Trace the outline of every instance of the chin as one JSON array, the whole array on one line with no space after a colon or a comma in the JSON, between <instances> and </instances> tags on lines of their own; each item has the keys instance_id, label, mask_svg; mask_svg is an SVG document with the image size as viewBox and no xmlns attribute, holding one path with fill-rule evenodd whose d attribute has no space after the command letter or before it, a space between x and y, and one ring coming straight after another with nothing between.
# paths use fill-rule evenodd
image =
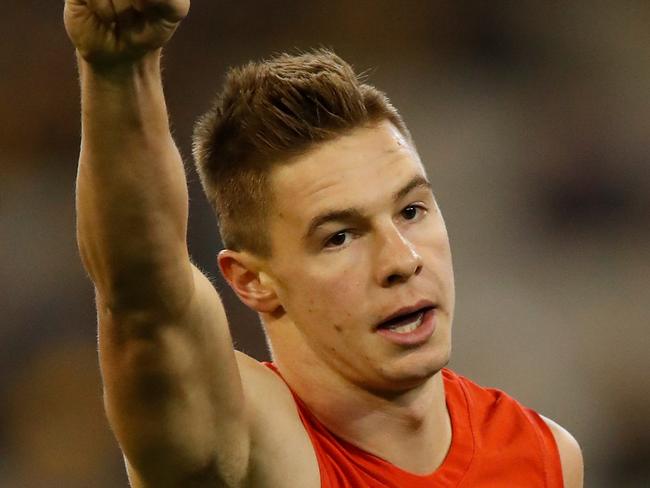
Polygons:
<instances>
[{"instance_id":1,"label":"chin","mask_svg":"<svg viewBox=\"0 0 650 488\"><path fill-rule=\"evenodd\" d=\"M384 376L393 387L390 389L398 390L411 389L422 385L448 365L450 358L450 349L446 347L444 351L415 351L395 360L391 365L384 368L382 372Z\"/></svg>"}]
</instances>

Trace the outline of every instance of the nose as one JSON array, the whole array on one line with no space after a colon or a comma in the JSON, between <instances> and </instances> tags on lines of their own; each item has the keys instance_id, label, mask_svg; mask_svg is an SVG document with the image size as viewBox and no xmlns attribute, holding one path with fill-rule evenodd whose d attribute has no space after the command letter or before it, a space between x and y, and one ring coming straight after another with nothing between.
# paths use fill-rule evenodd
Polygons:
<instances>
[{"instance_id":1,"label":"nose","mask_svg":"<svg viewBox=\"0 0 650 488\"><path fill-rule=\"evenodd\" d=\"M380 235L378 244L377 255L377 263L376 267L377 279L381 286L387 288L398 284L407 282L410 278L420 273L422 269L422 259L415 247L393 224L389 229L384 230Z\"/></svg>"}]
</instances>

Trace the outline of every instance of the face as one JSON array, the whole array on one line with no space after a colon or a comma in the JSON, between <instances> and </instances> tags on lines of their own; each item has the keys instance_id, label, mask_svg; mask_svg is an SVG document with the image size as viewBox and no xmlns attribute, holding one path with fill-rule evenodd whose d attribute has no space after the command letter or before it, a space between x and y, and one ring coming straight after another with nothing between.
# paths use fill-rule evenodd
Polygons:
<instances>
[{"instance_id":1,"label":"face","mask_svg":"<svg viewBox=\"0 0 650 488\"><path fill-rule=\"evenodd\" d=\"M453 272L447 231L419 157L392 124L384 122L371 127L358 129L350 134L319 146L294 162L274 169L270 179L274 201L269 224L273 252L265 266L281 304L286 320L301 339L294 349L296 354L306 355L329 371L365 388L388 390L410 388L428 379L448 362L450 351L450 333L454 304ZM294 354L290 348L282 354Z\"/></svg>"}]
</instances>

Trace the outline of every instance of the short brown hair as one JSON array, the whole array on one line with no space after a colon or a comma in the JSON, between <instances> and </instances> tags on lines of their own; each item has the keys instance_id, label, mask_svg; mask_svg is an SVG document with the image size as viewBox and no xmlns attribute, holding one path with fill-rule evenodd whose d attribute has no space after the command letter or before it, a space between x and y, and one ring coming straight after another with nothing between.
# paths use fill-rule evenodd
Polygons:
<instances>
[{"instance_id":1,"label":"short brown hair","mask_svg":"<svg viewBox=\"0 0 650 488\"><path fill-rule=\"evenodd\" d=\"M216 211L223 243L228 249L249 251L262 256L270 256L271 250L265 219L271 203L271 195L267 186L269 172L275 164L286 163L321 142L332 140L356 128L388 119L410 141L410 135L401 117L383 92L361 81L350 65L329 50L321 49L298 55L282 54L263 62L252 62L228 71L223 89L208 112L199 119L195 127L193 142L193 154L205 193Z\"/></svg>"}]
</instances>

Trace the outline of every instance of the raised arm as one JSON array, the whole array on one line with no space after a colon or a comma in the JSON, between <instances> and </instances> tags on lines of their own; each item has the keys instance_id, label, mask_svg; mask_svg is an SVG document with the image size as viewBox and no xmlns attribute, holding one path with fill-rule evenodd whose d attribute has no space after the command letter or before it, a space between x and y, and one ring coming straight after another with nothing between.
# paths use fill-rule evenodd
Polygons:
<instances>
[{"instance_id":1,"label":"raised arm","mask_svg":"<svg viewBox=\"0 0 650 488\"><path fill-rule=\"evenodd\" d=\"M77 50L82 92L82 142L77 183L77 215L78 241L83 262L95 285L100 331L100 357L108 417L126 457L133 486L202 486L206 482L226 479L228 486L243 475L247 462L249 438L241 382L222 305L211 283L190 263L186 243L188 199L183 163L170 133L160 74L160 51L189 10L189 0L65 0L65 27Z\"/></svg>"}]
</instances>

